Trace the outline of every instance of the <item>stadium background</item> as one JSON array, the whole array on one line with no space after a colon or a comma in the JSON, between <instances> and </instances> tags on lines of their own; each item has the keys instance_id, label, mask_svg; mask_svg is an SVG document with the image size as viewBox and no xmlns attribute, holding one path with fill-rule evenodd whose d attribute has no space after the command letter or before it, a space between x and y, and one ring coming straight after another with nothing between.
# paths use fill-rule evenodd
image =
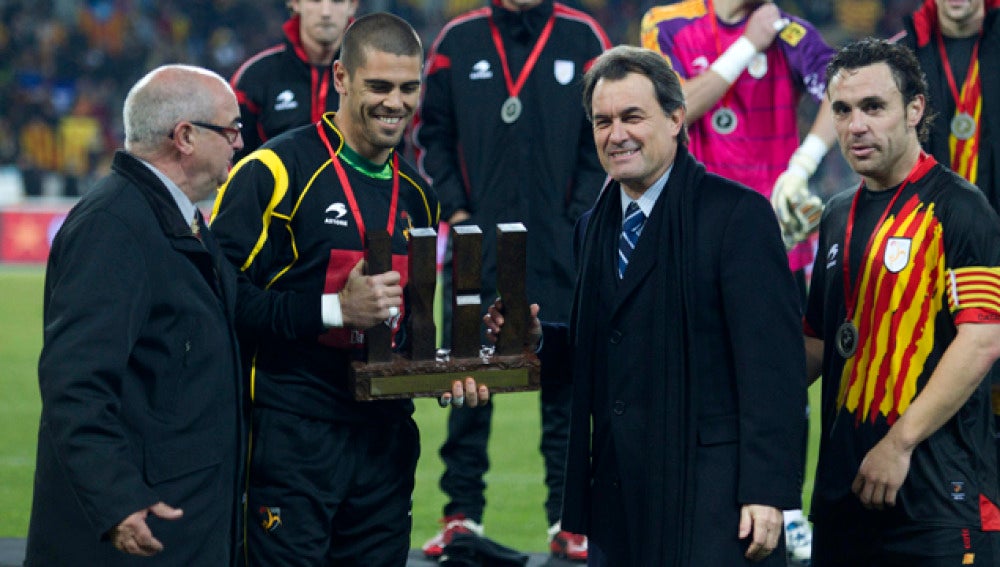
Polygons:
<instances>
[{"instance_id":1,"label":"stadium background","mask_svg":"<svg viewBox=\"0 0 1000 567\"><path fill-rule=\"evenodd\" d=\"M106 173L112 155L122 142L121 103L129 86L151 68L172 61L206 66L228 78L244 58L279 41L287 12L283 0L0 0L0 392L0 538L22 538L26 534L39 406L35 371L41 344L41 286L49 242L72 204ZM542 461L536 449L539 435L537 394L505 394L496 415L490 449L494 465L487 478L489 506L485 520L489 536L522 550L544 550ZM901 16L914 10L921 0L778 0L779 6L814 23L832 46L866 36L888 37L901 29ZM436 485L441 463L434 453L445 435L445 413L428 400L419 400L417 414L423 446L414 498L414 546L433 534L444 499ZM447 19L483 4L484 0L360 0L359 13L388 10L409 20L428 46ZM637 43L641 15L656 2L649 0L562 0L593 15L602 23L614 44ZM814 191L826 197L853 184L856 179L834 151L814 178ZM804 125L811 120L811 110L805 105L800 114ZM814 464L815 448L810 450L810 467Z\"/></svg>"}]
</instances>

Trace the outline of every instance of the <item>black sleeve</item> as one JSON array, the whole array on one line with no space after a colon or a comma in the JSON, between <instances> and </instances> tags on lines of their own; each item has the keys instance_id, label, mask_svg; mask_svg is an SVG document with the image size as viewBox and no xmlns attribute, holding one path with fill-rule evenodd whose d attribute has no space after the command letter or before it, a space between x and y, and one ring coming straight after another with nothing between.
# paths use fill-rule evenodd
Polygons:
<instances>
[{"instance_id":1,"label":"black sleeve","mask_svg":"<svg viewBox=\"0 0 1000 567\"><path fill-rule=\"evenodd\" d=\"M418 156L418 164L422 175L431 181L440 201L442 217L446 221L459 209L472 213L463 179L459 157L459 144L451 84L451 69L444 66L435 66L436 59L448 56L433 50L429 55L426 66L428 70L424 80L424 90L415 124L414 140ZM440 38L437 43L439 49L447 49L447 38Z\"/></svg>"},{"instance_id":2,"label":"black sleeve","mask_svg":"<svg viewBox=\"0 0 1000 567\"><path fill-rule=\"evenodd\" d=\"M238 99L242 128L241 132L244 145L234 156L234 162L238 161L261 146L264 142L259 127L259 115L261 111L261 101L255 100L251 86L252 79L247 77L247 73L252 71L252 67L239 76L240 81L230 83Z\"/></svg>"},{"instance_id":3,"label":"black sleeve","mask_svg":"<svg viewBox=\"0 0 1000 567\"><path fill-rule=\"evenodd\" d=\"M776 219L769 203L758 193L746 190L733 207L724 231L720 275L723 310L732 354L739 411L739 458L740 468L738 498L740 503L769 505L784 509L800 507L807 396L805 358L801 327L801 312L799 294L788 266L787 257Z\"/></svg>"},{"instance_id":4,"label":"black sleeve","mask_svg":"<svg viewBox=\"0 0 1000 567\"><path fill-rule=\"evenodd\" d=\"M156 503L160 498L146 482L133 456L135 448L120 420L123 382L129 373L129 359L151 309L151 287L142 243L113 215L95 214L66 224L56 240L47 268L44 316L44 346L39 361L38 373L42 407L42 431L51 445L86 517L99 535L105 533L130 514Z\"/></svg>"}]
</instances>

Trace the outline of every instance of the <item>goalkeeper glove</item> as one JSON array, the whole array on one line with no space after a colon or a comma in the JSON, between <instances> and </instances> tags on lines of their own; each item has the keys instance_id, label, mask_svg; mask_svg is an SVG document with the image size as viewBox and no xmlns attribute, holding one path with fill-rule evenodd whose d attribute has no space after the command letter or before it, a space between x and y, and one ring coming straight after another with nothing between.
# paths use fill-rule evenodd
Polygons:
<instances>
[{"instance_id":1,"label":"goalkeeper glove","mask_svg":"<svg viewBox=\"0 0 1000 567\"><path fill-rule=\"evenodd\" d=\"M778 177L772 190L771 203L778 219L786 249L790 249L800 242L808 238L818 227L823 211L823 203L818 197L810 193L808 187L808 179L816 170L820 161L828 149L825 143L816 136L810 134L792 156L787 170Z\"/></svg>"}]
</instances>

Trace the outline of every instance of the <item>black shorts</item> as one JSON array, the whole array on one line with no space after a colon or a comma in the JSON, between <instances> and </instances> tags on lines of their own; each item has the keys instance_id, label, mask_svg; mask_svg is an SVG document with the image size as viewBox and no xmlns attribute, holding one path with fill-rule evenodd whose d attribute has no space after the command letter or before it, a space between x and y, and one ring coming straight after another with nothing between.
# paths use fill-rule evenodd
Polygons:
<instances>
[{"instance_id":1,"label":"black shorts","mask_svg":"<svg viewBox=\"0 0 1000 567\"><path fill-rule=\"evenodd\" d=\"M255 408L254 412L249 485L247 500L246 549L249 566L293 565L314 567L327 566L404 567L409 552L411 524L410 512L415 470L419 452L419 439L415 423L407 415L381 423L356 424L320 421L272 409Z\"/></svg>"},{"instance_id":2,"label":"black shorts","mask_svg":"<svg viewBox=\"0 0 1000 567\"><path fill-rule=\"evenodd\" d=\"M957 527L924 527L903 525L891 511L876 511L863 508L857 498L851 495L839 503L826 507L822 516L813 517L812 567L908 567L993 566L1000 557L1000 532L983 532L979 526Z\"/></svg>"}]
</instances>

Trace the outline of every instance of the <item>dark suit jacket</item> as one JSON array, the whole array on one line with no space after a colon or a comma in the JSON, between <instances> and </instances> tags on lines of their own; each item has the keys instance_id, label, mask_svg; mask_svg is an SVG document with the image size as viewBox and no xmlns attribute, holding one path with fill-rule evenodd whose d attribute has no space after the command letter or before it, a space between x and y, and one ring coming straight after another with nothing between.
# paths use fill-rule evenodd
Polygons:
<instances>
[{"instance_id":1,"label":"dark suit jacket","mask_svg":"<svg viewBox=\"0 0 1000 567\"><path fill-rule=\"evenodd\" d=\"M26 566L79 565L232 565L238 533L240 482L246 438L245 400L234 328L239 315L246 330L255 332L320 333L319 299L287 296L279 302L241 282L207 228L202 227L203 243L194 237L165 186L144 164L121 151L114 157L113 172L72 210L55 239L48 262L44 298L44 345L38 366L42 403L33 504L28 537ZM106 533L129 515L160 501L184 510L181 520L146 519L155 535L166 549L154 558L136 558L113 549ZM237 312L238 292L243 307Z\"/></svg>"},{"instance_id":2,"label":"dark suit jacket","mask_svg":"<svg viewBox=\"0 0 1000 567\"><path fill-rule=\"evenodd\" d=\"M788 510L800 506L806 403L805 364L798 298L770 204L756 192L706 172L684 149L680 148L668 182L646 225L621 283L613 271L621 218L618 184L610 184L580 229L580 272L570 333L574 362L574 399L562 527L571 531L589 533L598 522L611 522L627 540L630 566L740 566L749 541L737 539L740 506L760 503ZM623 518L590 517L592 462L607 458L609 446L614 448L613 470L622 492ZM776 564L784 564L783 546L770 557Z\"/></svg>"}]
</instances>

